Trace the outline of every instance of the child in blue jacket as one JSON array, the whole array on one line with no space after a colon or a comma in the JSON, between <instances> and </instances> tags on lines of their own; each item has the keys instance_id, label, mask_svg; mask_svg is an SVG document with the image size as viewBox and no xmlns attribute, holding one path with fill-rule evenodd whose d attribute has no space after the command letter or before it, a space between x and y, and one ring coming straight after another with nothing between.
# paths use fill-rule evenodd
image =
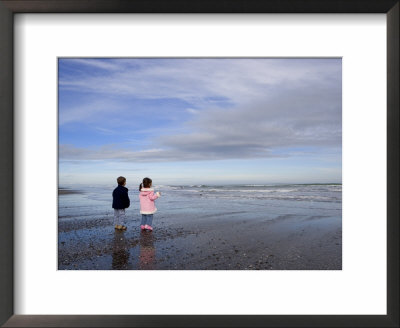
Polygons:
<instances>
[{"instance_id":1,"label":"child in blue jacket","mask_svg":"<svg viewBox=\"0 0 400 328\"><path fill-rule=\"evenodd\" d=\"M126 221L125 213L125 209L130 206L130 200L128 194L128 188L125 187L126 183L126 178L121 176L117 178L118 186L114 190L112 194L113 198L112 208L114 209L114 223L115 229L121 230L125 230L127 229L125 221Z\"/></svg>"}]
</instances>

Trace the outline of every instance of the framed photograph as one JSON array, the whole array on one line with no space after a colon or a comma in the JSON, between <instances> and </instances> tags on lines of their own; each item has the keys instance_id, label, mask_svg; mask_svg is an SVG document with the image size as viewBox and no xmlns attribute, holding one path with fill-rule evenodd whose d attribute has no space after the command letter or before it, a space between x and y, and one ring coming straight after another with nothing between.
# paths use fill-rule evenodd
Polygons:
<instances>
[{"instance_id":1,"label":"framed photograph","mask_svg":"<svg viewBox=\"0 0 400 328\"><path fill-rule=\"evenodd\" d=\"M399 297L398 288L399 150L399 5L398 1L304 2L289 0L281 2L192 3L147 1L95 1L80 3L65 1L0 1L2 93L1 130L1 186L1 325L8 326L151 326L176 325L297 327L306 326L399 327Z\"/></svg>"},{"instance_id":2,"label":"framed photograph","mask_svg":"<svg viewBox=\"0 0 400 328\"><path fill-rule=\"evenodd\" d=\"M76 58L64 57L58 59L58 155L59 198L58 203L58 270L342 270L342 265L342 68L342 58L223 58L154 57L134 58Z\"/></svg>"}]
</instances>

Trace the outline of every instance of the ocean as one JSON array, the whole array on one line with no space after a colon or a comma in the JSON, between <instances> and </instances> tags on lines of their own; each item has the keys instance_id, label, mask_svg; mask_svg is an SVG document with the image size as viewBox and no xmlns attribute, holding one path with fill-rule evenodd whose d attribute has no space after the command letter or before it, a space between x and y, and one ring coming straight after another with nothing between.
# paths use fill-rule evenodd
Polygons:
<instances>
[{"instance_id":1,"label":"ocean","mask_svg":"<svg viewBox=\"0 0 400 328\"><path fill-rule=\"evenodd\" d=\"M241 185L192 185L182 186L164 185L154 186L155 191L160 191L163 195L155 202L159 212L154 216L161 216L169 220L189 220L205 218L209 220L211 218L217 221L223 216L240 219L242 217L253 219L260 217L270 219L275 219L280 216L287 215L310 216L324 216L341 217L342 201L342 184L334 184L243 184ZM78 219L88 219L100 216L112 216L112 192L115 186L109 185L83 186L69 184L68 189L81 191L82 193L59 195L59 220ZM129 188L129 194L131 201L131 206L126 212L128 217L139 216L138 188Z\"/></svg>"}]
</instances>

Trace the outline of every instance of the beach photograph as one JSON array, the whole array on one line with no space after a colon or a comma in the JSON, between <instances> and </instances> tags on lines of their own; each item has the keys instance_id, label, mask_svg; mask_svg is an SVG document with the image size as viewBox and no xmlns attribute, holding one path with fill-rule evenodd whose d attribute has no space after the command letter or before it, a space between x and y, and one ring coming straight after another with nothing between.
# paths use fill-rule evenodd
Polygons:
<instances>
[{"instance_id":1,"label":"beach photograph","mask_svg":"<svg viewBox=\"0 0 400 328\"><path fill-rule=\"evenodd\" d=\"M58 270L342 270L342 58L77 58L59 57L58 62L58 223L57 240Z\"/></svg>"}]
</instances>

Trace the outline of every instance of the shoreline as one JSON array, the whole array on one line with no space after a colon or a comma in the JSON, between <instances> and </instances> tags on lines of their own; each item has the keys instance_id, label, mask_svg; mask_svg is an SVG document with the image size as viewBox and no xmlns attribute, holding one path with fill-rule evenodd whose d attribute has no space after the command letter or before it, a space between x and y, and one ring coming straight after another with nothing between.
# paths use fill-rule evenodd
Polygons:
<instances>
[{"instance_id":1,"label":"shoreline","mask_svg":"<svg viewBox=\"0 0 400 328\"><path fill-rule=\"evenodd\" d=\"M64 188L58 188L58 195L62 195L77 194L83 194L84 192L79 190Z\"/></svg>"}]
</instances>

